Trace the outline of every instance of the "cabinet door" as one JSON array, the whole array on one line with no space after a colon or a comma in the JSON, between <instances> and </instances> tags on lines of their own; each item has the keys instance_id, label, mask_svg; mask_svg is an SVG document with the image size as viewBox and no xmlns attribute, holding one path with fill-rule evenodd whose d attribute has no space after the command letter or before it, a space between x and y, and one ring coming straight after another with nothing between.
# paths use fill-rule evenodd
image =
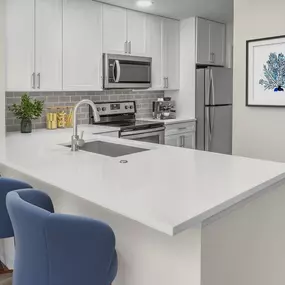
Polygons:
<instances>
[{"instance_id":1,"label":"cabinet door","mask_svg":"<svg viewBox=\"0 0 285 285\"><path fill-rule=\"evenodd\" d=\"M163 70L162 62L163 58L162 51L162 18L160 17L148 15L147 25L148 35L147 43L147 47L148 53L152 58L152 88L159 88L159 89L164 87L163 78L163 73L162 68Z\"/></svg>"},{"instance_id":2,"label":"cabinet door","mask_svg":"<svg viewBox=\"0 0 285 285\"><path fill-rule=\"evenodd\" d=\"M127 12L127 36L129 47L129 53L134 55L143 56L147 56L147 45L146 47L147 41L147 14L142 13L129 10Z\"/></svg>"},{"instance_id":3,"label":"cabinet door","mask_svg":"<svg viewBox=\"0 0 285 285\"><path fill-rule=\"evenodd\" d=\"M214 65L220 66L224 66L225 64L225 40L226 32L225 25L220 23L212 22L210 24L210 51L211 49L210 56L212 57L212 61Z\"/></svg>"},{"instance_id":4,"label":"cabinet door","mask_svg":"<svg viewBox=\"0 0 285 285\"><path fill-rule=\"evenodd\" d=\"M23 91L27 91L32 90L32 77L34 70L34 0L10 0L6 2L6 90Z\"/></svg>"},{"instance_id":5,"label":"cabinet door","mask_svg":"<svg viewBox=\"0 0 285 285\"><path fill-rule=\"evenodd\" d=\"M64 0L63 47L63 86L64 90L100 90L102 87L101 73L102 55L102 34L101 30L102 10L102 4L88 0Z\"/></svg>"},{"instance_id":6,"label":"cabinet door","mask_svg":"<svg viewBox=\"0 0 285 285\"><path fill-rule=\"evenodd\" d=\"M196 41L197 63L200 64L210 64L210 21L204 19L198 18L197 17L196 24L196 37L197 37Z\"/></svg>"},{"instance_id":7,"label":"cabinet door","mask_svg":"<svg viewBox=\"0 0 285 285\"><path fill-rule=\"evenodd\" d=\"M182 134L181 137L182 143L182 147L190 149L195 149L196 147L195 148L196 141L195 143L196 137L195 139L195 134L194 132L190 132L188 133Z\"/></svg>"},{"instance_id":8,"label":"cabinet door","mask_svg":"<svg viewBox=\"0 0 285 285\"><path fill-rule=\"evenodd\" d=\"M165 145L177 147L182 147L182 141L180 136L178 135L169 135L171 136L166 136L165 139Z\"/></svg>"},{"instance_id":9,"label":"cabinet door","mask_svg":"<svg viewBox=\"0 0 285 285\"><path fill-rule=\"evenodd\" d=\"M36 66L35 70L37 74L36 87L37 89L46 90L62 90L62 1L56 0L36 0L36 14L35 33L36 47L35 52L36 56L35 59Z\"/></svg>"},{"instance_id":10,"label":"cabinet door","mask_svg":"<svg viewBox=\"0 0 285 285\"><path fill-rule=\"evenodd\" d=\"M127 29L127 14L126 9L108 5L103 5L103 51L106 53L120 53L118 54L126 53Z\"/></svg>"},{"instance_id":11,"label":"cabinet door","mask_svg":"<svg viewBox=\"0 0 285 285\"><path fill-rule=\"evenodd\" d=\"M163 19L163 59L164 57L163 64L163 76L167 79L165 88L174 89L179 89L180 71L180 25L179 21L168 19Z\"/></svg>"}]
</instances>

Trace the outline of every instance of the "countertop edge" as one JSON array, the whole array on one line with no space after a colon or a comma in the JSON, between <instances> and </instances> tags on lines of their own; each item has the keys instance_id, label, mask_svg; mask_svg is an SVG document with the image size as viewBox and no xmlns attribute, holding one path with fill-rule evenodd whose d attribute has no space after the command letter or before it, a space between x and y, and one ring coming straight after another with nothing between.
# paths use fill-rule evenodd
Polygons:
<instances>
[{"instance_id":1,"label":"countertop edge","mask_svg":"<svg viewBox=\"0 0 285 285\"><path fill-rule=\"evenodd\" d=\"M187 230L198 225L203 224L203 223L217 215L224 216L234 208L235 209L241 205L248 203L255 199L264 194L266 190L269 191L273 188L282 184L285 182L285 173L283 173L257 186L252 188L247 191L213 208L186 221L174 227L173 232L173 236L174 236Z\"/></svg>"}]
</instances>

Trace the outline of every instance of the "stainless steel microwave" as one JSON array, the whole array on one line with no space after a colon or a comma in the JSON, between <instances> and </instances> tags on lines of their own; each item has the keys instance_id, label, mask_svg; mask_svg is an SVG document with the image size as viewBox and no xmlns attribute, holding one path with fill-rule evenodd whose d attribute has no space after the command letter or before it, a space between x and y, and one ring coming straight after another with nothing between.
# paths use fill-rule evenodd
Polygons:
<instances>
[{"instance_id":1,"label":"stainless steel microwave","mask_svg":"<svg viewBox=\"0 0 285 285\"><path fill-rule=\"evenodd\" d=\"M151 76L152 62L152 58L146 57L141 57L125 55L103 54L103 59L104 89L146 89L151 87Z\"/></svg>"}]
</instances>

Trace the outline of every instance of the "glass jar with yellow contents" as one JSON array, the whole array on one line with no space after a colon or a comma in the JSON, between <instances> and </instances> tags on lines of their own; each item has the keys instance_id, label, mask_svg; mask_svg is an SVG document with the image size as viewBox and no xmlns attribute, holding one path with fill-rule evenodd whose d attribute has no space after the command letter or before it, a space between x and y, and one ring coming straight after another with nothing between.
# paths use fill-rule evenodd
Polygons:
<instances>
[{"instance_id":1,"label":"glass jar with yellow contents","mask_svg":"<svg viewBox=\"0 0 285 285\"><path fill-rule=\"evenodd\" d=\"M46 119L46 125L47 129L52 130L57 129L57 109L53 107L49 107L47 108Z\"/></svg>"},{"instance_id":2,"label":"glass jar with yellow contents","mask_svg":"<svg viewBox=\"0 0 285 285\"><path fill-rule=\"evenodd\" d=\"M67 107L66 122L66 127L68 128L72 128L73 126L73 121L74 111L74 107Z\"/></svg>"},{"instance_id":3,"label":"glass jar with yellow contents","mask_svg":"<svg viewBox=\"0 0 285 285\"><path fill-rule=\"evenodd\" d=\"M67 111L66 113L67 107L58 107L57 110L57 124L58 128L65 128L66 126L66 121Z\"/></svg>"}]
</instances>

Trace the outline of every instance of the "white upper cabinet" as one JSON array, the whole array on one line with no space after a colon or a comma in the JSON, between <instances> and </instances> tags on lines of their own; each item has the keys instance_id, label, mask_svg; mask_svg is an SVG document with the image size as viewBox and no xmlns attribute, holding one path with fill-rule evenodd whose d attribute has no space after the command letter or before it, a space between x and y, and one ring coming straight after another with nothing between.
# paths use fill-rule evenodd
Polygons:
<instances>
[{"instance_id":1,"label":"white upper cabinet","mask_svg":"<svg viewBox=\"0 0 285 285\"><path fill-rule=\"evenodd\" d=\"M180 40L179 21L177 21L113 6L90 0L8 0L6 6L6 91L57 91L66 90L89 91L102 90L103 81L102 77L103 53L122 54L128 55L152 57L152 88L161 90L165 89L179 89L179 63ZM223 59L218 53L221 43L213 36L212 42L207 44L215 55L215 59L218 63ZM213 33L222 38L223 34L219 25L207 27L208 34Z\"/></svg>"},{"instance_id":2,"label":"white upper cabinet","mask_svg":"<svg viewBox=\"0 0 285 285\"><path fill-rule=\"evenodd\" d=\"M211 65L218 66L225 66L225 45L226 35L225 24L223 24L211 21L205 19L197 18L196 23L196 40L197 60L197 64Z\"/></svg>"},{"instance_id":3,"label":"white upper cabinet","mask_svg":"<svg viewBox=\"0 0 285 285\"><path fill-rule=\"evenodd\" d=\"M49 90L60 90L62 87L62 1L54 0L9 0L7 2L6 35L6 90L22 91Z\"/></svg>"},{"instance_id":4,"label":"white upper cabinet","mask_svg":"<svg viewBox=\"0 0 285 285\"><path fill-rule=\"evenodd\" d=\"M223 66L225 65L225 61L226 35L226 26L223 24L215 22L211 22L210 25L210 49L211 53L210 54L210 58L214 65Z\"/></svg>"},{"instance_id":5,"label":"white upper cabinet","mask_svg":"<svg viewBox=\"0 0 285 285\"><path fill-rule=\"evenodd\" d=\"M142 13L108 5L103 5L103 51L106 53L127 54L141 56L147 56L147 46L146 42L147 34L147 14Z\"/></svg>"},{"instance_id":6,"label":"white upper cabinet","mask_svg":"<svg viewBox=\"0 0 285 285\"><path fill-rule=\"evenodd\" d=\"M196 28L196 39L197 59L197 63L204 64L210 64L210 21L204 19L198 18L197 17Z\"/></svg>"},{"instance_id":7,"label":"white upper cabinet","mask_svg":"<svg viewBox=\"0 0 285 285\"><path fill-rule=\"evenodd\" d=\"M180 81L180 22L175 20L167 19L163 19L163 74L164 88L169 89L179 89Z\"/></svg>"},{"instance_id":8,"label":"white upper cabinet","mask_svg":"<svg viewBox=\"0 0 285 285\"><path fill-rule=\"evenodd\" d=\"M63 90L88 90L90 91L102 89L102 78L101 80L102 70L102 4L88 0L64 0L63 12Z\"/></svg>"},{"instance_id":9,"label":"white upper cabinet","mask_svg":"<svg viewBox=\"0 0 285 285\"><path fill-rule=\"evenodd\" d=\"M36 10L35 43L36 48L35 51L35 59L36 67L35 65L36 79L36 88L44 91L49 90L58 90L62 89L62 1L54 0L36 0Z\"/></svg>"},{"instance_id":10,"label":"white upper cabinet","mask_svg":"<svg viewBox=\"0 0 285 285\"><path fill-rule=\"evenodd\" d=\"M127 53L127 13L126 9L108 5L103 5L103 51L106 53L111 53L118 54Z\"/></svg>"},{"instance_id":11,"label":"white upper cabinet","mask_svg":"<svg viewBox=\"0 0 285 285\"><path fill-rule=\"evenodd\" d=\"M163 19L160 17L153 16L149 15L148 17L147 24L148 35L147 40L147 48L149 56L152 57L152 88L156 89L160 89L164 88L163 71L163 66L162 61L163 61L162 38L162 31Z\"/></svg>"},{"instance_id":12,"label":"white upper cabinet","mask_svg":"<svg viewBox=\"0 0 285 285\"><path fill-rule=\"evenodd\" d=\"M10 0L6 2L6 90L17 91L27 91L32 90L34 67L34 0Z\"/></svg>"},{"instance_id":13,"label":"white upper cabinet","mask_svg":"<svg viewBox=\"0 0 285 285\"><path fill-rule=\"evenodd\" d=\"M147 50L147 19L148 15L143 13L142 13L129 10L127 12L127 31L128 53L133 55L142 56L146 56L148 55Z\"/></svg>"}]
</instances>

